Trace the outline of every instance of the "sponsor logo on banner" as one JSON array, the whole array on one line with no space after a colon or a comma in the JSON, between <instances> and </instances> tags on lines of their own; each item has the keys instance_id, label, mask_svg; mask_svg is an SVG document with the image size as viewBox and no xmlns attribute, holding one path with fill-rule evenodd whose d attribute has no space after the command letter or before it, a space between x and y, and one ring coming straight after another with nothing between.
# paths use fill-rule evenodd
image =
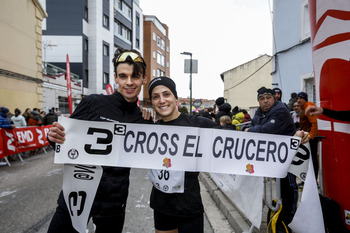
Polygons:
<instances>
[{"instance_id":1,"label":"sponsor logo on banner","mask_svg":"<svg viewBox=\"0 0 350 233\"><path fill-rule=\"evenodd\" d=\"M7 142L7 150L15 152L16 151L16 147L13 145L12 144L15 140L14 135L9 132L5 131L6 136L9 138Z\"/></svg>"},{"instance_id":2,"label":"sponsor logo on banner","mask_svg":"<svg viewBox=\"0 0 350 233\"><path fill-rule=\"evenodd\" d=\"M75 149L74 148L70 150L69 149L68 156L70 159L74 159L78 158L79 154L79 152Z\"/></svg>"},{"instance_id":3,"label":"sponsor logo on banner","mask_svg":"<svg viewBox=\"0 0 350 233\"><path fill-rule=\"evenodd\" d=\"M254 165L250 164L246 165L246 172L248 172L250 174L254 173Z\"/></svg>"},{"instance_id":4,"label":"sponsor logo on banner","mask_svg":"<svg viewBox=\"0 0 350 233\"><path fill-rule=\"evenodd\" d=\"M350 225L350 211L348 210L344 210L345 214L345 223L348 225Z\"/></svg>"},{"instance_id":5,"label":"sponsor logo on banner","mask_svg":"<svg viewBox=\"0 0 350 233\"><path fill-rule=\"evenodd\" d=\"M163 166L167 168L171 167L171 159L169 158L165 158L163 161Z\"/></svg>"}]
</instances>

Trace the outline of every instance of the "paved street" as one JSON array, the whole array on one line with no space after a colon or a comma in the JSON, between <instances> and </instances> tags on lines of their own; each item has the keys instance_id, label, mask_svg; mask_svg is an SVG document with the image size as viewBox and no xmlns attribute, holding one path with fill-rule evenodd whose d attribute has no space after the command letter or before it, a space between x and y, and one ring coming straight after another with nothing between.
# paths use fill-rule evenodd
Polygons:
<instances>
[{"instance_id":1,"label":"paved street","mask_svg":"<svg viewBox=\"0 0 350 233\"><path fill-rule=\"evenodd\" d=\"M53 151L49 149L48 154L40 153L33 156L23 155L24 163L18 160L10 162L12 166L0 166L0 206L1 232L6 233L32 233L37 232L42 233L47 232L48 225L56 207L56 201L62 185L63 165L58 165L53 163ZM154 232L152 209L149 208L149 198L151 187L146 169L132 169L130 179L131 182L127 207L127 215L124 229L124 233ZM225 217L219 210L207 191L205 187L201 183L203 200L207 215L210 219L205 218L205 233L228 233L233 231ZM90 232L92 232L93 227L90 222L89 227Z\"/></svg>"}]
</instances>

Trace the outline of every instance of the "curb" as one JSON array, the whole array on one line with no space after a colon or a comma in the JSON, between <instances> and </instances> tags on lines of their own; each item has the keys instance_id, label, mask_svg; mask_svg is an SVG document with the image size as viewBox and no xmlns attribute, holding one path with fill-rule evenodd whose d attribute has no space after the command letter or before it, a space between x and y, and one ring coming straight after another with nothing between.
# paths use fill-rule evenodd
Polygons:
<instances>
[{"instance_id":1,"label":"curb","mask_svg":"<svg viewBox=\"0 0 350 233\"><path fill-rule=\"evenodd\" d=\"M201 172L199 176L199 178L203 183L207 189L209 193L213 199L234 230L236 232L250 232L251 224L246 218L242 216L242 215L234 205L224 194L217 186L213 181L208 173ZM260 231L258 229L254 228L255 229L251 232L256 232L258 233Z\"/></svg>"}]
</instances>

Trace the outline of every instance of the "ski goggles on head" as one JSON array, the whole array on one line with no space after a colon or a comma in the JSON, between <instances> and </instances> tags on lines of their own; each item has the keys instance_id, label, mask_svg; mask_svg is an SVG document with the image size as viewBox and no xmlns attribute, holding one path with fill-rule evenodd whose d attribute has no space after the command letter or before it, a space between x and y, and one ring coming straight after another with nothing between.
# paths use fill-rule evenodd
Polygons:
<instances>
[{"instance_id":1,"label":"ski goggles on head","mask_svg":"<svg viewBox=\"0 0 350 233\"><path fill-rule=\"evenodd\" d=\"M132 52L125 52L121 54L117 57L116 62L116 63L123 62L128 61L126 60L131 60L135 62L143 63L146 67L146 64L144 60L139 54Z\"/></svg>"}]
</instances>

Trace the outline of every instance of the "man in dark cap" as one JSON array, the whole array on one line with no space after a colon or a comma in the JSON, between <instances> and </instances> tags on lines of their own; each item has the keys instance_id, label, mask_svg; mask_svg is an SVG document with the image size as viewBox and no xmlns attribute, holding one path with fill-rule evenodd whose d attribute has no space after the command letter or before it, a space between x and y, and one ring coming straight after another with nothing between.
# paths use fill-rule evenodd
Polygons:
<instances>
[{"instance_id":1,"label":"man in dark cap","mask_svg":"<svg viewBox=\"0 0 350 233\"><path fill-rule=\"evenodd\" d=\"M1 107L0 114L0 128L8 129L12 129L16 127L12 124L10 122L7 117L9 114L10 113L8 108L4 107Z\"/></svg>"},{"instance_id":2,"label":"man in dark cap","mask_svg":"<svg viewBox=\"0 0 350 233\"><path fill-rule=\"evenodd\" d=\"M316 180L317 180L318 176L318 169L319 169L317 152L318 140L314 137L318 136L317 115L313 115L313 116L308 113L306 115L306 110L310 108L312 106L317 106L313 103L308 101L308 94L304 92L299 92L297 95L297 102L301 108L299 125L300 129L309 132L310 139L309 144L310 142L310 146L313 163Z\"/></svg>"},{"instance_id":3,"label":"man in dark cap","mask_svg":"<svg viewBox=\"0 0 350 233\"><path fill-rule=\"evenodd\" d=\"M285 135L293 136L296 132L293 120L288 110L282 102L276 100L275 93L272 89L261 87L258 91L257 99L260 107L257 110L251 122L251 124L243 128L244 131L261 133ZM288 173L286 177L281 179L281 195L283 207L281 213L281 218L287 226L292 220L294 216L296 210L298 198L298 189L296 181L296 177L292 174Z\"/></svg>"}]
</instances>

